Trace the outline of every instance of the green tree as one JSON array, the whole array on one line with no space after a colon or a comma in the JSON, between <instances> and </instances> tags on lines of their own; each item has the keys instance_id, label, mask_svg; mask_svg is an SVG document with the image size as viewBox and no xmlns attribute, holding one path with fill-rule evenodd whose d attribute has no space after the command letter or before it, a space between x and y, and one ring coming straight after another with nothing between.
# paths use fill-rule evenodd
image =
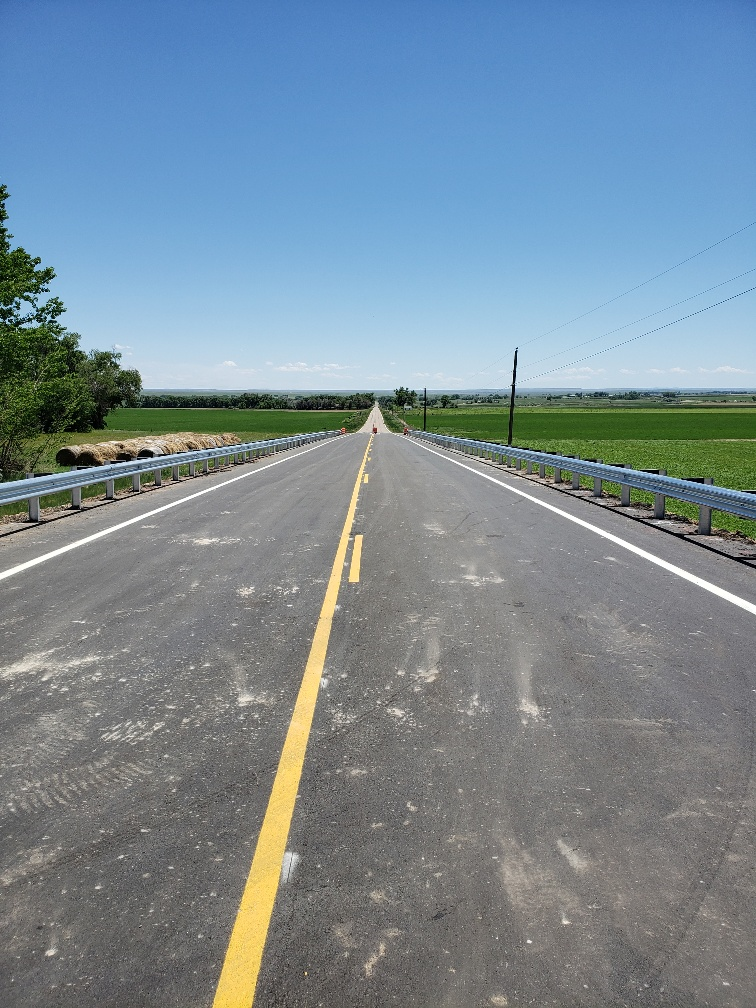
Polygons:
<instances>
[{"instance_id":1,"label":"green tree","mask_svg":"<svg viewBox=\"0 0 756 1008\"><path fill-rule=\"evenodd\" d=\"M413 406L417 398L417 394L416 392L405 387L401 387L394 390L394 399L398 407L402 408L405 406Z\"/></svg>"},{"instance_id":2,"label":"green tree","mask_svg":"<svg viewBox=\"0 0 756 1008\"><path fill-rule=\"evenodd\" d=\"M121 406L138 407L141 388L141 377L138 371L131 369L123 369L120 365L121 354L114 351L91 350L88 354L82 354L76 368L76 373L86 388L89 399L87 406L76 419L76 423L70 427L75 430L102 429L106 426L105 418L110 411Z\"/></svg>"},{"instance_id":3,"label":"green tree","mask_svg":"<svg viewBox=\"0 0 756 1008\"><path fill-rule=\"evenodd\" d=\"M107 403L115 404L117 398L113 386L119 386L120 401L133 400L133 390L142 385L137 372L123 372L126 378L114 377L118 354L94 352L88 355L79 349L80 335L67 331L59 320L65 309L59 297L46 297L56 273L20 247L11 248L12 236L6 228L8 190L0 185L0 471L5 478L34 466L47 446L41 435L51 436L69 429L87 430L94 426L103 426Z\"/></svg>"}]
</instances>

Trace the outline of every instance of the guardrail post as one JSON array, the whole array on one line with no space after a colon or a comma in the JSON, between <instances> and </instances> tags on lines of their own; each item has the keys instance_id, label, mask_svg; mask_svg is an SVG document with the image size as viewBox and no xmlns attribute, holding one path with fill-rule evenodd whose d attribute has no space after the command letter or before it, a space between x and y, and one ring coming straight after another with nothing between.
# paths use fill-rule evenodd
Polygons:
<instances>
[{"instance_id":1,"label":"guardrail post","mask_svg":"<svg viewBox=\"0 0 756 1008\"><path fill-rule=\"evenodd\" d=\"M82 487L76 487L71 490L72 500L72 508L77 509L81 509L82 505Z\"/></svg>"},{"instance_id":2,"label":"guardrail post","mask_svg":"<svg viewBox=\"0 0 756 1008\"><path fill-rule=\"evenodd\" d=\"M560 467L555 467L554 474L554 483L557 484L564 482L563 475L563 466L558 466ZM574 456L569 455L565 455L564 458L573 458Z\"/></svg>"},{"instance_id":3,"label":"guardrail post","mask_svg":"<svg viewBox=\"0 0 756 1008\"><path fill-rule=\"evenodd\" d=\"M162 486L162 469L158 469L154 471L154 486L158 487Z\"/></svg>"},{"instance_id":4,"label":"guardrail post","mask_svg":"<svg viewBox=\"0 0 756 1008\"><path fill-rule=\"evenodd\" d=\"M196 462L190 462L189 465L189 476L193 478L196 474Z\"/></svg>"},{"instance_id":5,"label":"guardrail post","mask_svg":"<svg viewBox=\"0 0 756 1008\"><path fill-rule=\"evenodd\" d=\"M31 497L28 501L28 513L29 521L38 522L41 520L40 515L40 497Z\"/></svg>"},{"instance_id":6,"label":"guardrail post","mask_svg":"<svg viewBox=\"0 0 756 1008\"><path fill-rule=\"evenodd\" d=\"M141 473L137 472L137 473L132 474L132 492L139 493L141 490Z\"/></svg>"},{"instance_id":7,"label":"guardrail post","mask_svg":"<svg viewBox=\"0 0 756 1008\"><path fill-rule=\"evenodd\" d=\"M580 480L580 473L573 471L571 475L571 489L580 489L581 485ZM579 456L576 456L576 460L579 460Z\"/></svg>"},{"instance_id":8,"label":"guardrail post","mask_svg":"<svg viewBox=\"0 0 756 1008\"><path fill-rule=\"evenodd\" d=\"M600 498L602 495L602 486L603 482L601 478L597 477L593 477L593 490L592 495ZM594 459L587 459L583 460L596 463L603 463L602 459L592 458Z\"/></svg>"},{"instance_id":9,"label":"guardrail post","mask_svg":"<svg viewBox=\"0 0 756 1008\"><path fill-rule=\"evenodd\" d=\"M202 460L203 470L203 474L207 475L208 473L209 475L209 460L210 459L206 458Z\"/></svg>"},{"instance_id":10,"label":"guardrail post","mask_svg":"<svg viewBox=\"0 0 756 1008\"><path fill-rule=\"evenodd\" d=\"M654 493L653 517L656 519L663 519L665 515L666 498L664 494L658 493ZM667 476L667 469L649 469L640 471L648 473Z\"/></svg>"},{"instance_id":11,"label":"guardrail post","mask_svg":"<svg viewBox=\"0 0 756 1008\"><path fill-rule=\"evenodd\" d=\"M631 505L630 492L631 494L631 488L629 484L621 483L620 486L621 493L620 498L620 506L624 506L626 507Z\"/></svg>"},{"instance_id":12,"label":"guardrail post","mask_svg":"<svg viewBox=\"0 0 756 1008\"><path fill-rule=\"evenodd\" d=\"M171 477L173 481L179 481L180 477L179 470L179 465L175 465L171 467Z\"/></svg>"},{"instance_id":13,"label":"guardrail post","mask_svg":"<svg viewBox=\"0 0 756 1008\"><path fill-rule=\"evenodd\" d=\"M533 471L533 463L531 460L527 460L529 461L526 461L526 468L525 470L527 475L531 475Z\"/></svg>"},{"instance_id":14,"label":"guardrail post","mask_svg":"<svg viewBox=\"0 0 756 1008\"><path fill-rule=\"evenodd\" d=\"M546 478L546 463L539 463L538 467L539 469L539 476L542 480Z\"/></svg>"},{"instance_id":15,"label":"guardrail post","mask_svg":"<svg viewBox=\"0 0 756 1008\"><path fill-rule=\"evenodd\" d=\"M105 500L113 500L115 497L115 479L110 479L105 481Z\"/></svg>"},{"instance_id":16,"label":"guardrail post","mask_svg":"<svg viewBox=\"0 0 756 1008\"><path fill-rule=\"evenodd\" d=\"M704 505L699 505L698 535L711 535L711 520L712 508ZM689 481L707 485L713 485L713 477L686 477L685 479Z\"/></svg>"}]
</instances>

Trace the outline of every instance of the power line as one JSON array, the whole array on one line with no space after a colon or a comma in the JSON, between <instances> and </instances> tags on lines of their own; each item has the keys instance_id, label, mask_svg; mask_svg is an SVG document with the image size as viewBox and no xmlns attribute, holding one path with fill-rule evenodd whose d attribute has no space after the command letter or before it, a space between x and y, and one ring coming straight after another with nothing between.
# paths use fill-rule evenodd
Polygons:
<instances>
[{"instance_id":1,"label":"power line","mask_svg":"<svg viewBox=\"0 0 756 1008\"><path fill-rule=\"evenodd\" d=\"M533 367L542 362L572 351L613 334L677 306L736 280L755 271L755 267L736 276L689 297L649 314L634 321L590 339L574 345L563 350L532 362L524 366L528 368Z\"/></svg>"},{"instance_id":2,"label":"power line","mask_svg":"<svg viewBox=\"0 0 756 1008\"><path fill-rule=\"evenodd\" d=\"M556 327L526 341L519 343L520 348L525 346L557 331L581 319L635 291L685 264L755 225L754 221L723 238L709 246L656 275L580 315L563 323ZM505 354L479 371L468 376L468 380L482 374L503 360L508 358L509 354Z\"/></svg>"},{"instance_id":3,"label":"power line","mask_svg":"<svg viewBox=\"0 0 756 1008\"><path fill-rule=\"evenodd\" d=\"M635 341L668 327L695 316L750 292L756 290L755 286L728 298L665 324L656 328L584 357L533 376L523 380L528 381L535 380L544 376L593 358L617 348Z\"/></svg>"}]
</instances>

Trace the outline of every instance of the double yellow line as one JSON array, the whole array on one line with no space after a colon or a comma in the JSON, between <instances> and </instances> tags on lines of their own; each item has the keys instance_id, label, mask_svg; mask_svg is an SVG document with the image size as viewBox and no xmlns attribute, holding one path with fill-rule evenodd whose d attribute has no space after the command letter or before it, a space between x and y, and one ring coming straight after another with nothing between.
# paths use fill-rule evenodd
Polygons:
<instances>
[{"instance_id":1,"label":"double yellow line","mask_svg":"<svg viewBox=\"0 0 756 1008\"><path fill-rule=\"evenodd\" d=\"M282 752L249 874L233 929L212 1008L250 1008L253 1002L265 944L279 883L280 875L320 684L361 483L373 439L371 435L358 472L300 688ZM360 536L355 538L350 577L355 568L355 551L357 556L355 580L359 580L359 562L362 540Z\"/></svg>"}]
</instances>

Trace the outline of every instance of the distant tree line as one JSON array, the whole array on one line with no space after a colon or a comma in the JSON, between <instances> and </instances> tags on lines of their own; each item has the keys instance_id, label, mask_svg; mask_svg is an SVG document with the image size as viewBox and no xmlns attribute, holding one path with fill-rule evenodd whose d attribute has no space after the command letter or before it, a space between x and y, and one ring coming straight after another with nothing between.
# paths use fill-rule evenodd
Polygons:
<instances>
[{"instance_id":1,"label":"distant tree line","mask_svg":"<svg viewBox=\"0 0 756 1008\"><path fill-rule=\"evenodd\" d=\"M366 392L347 395L333 395L327 394L282 396L263 392L264 393L220 394L199 394L177 395L168 394L150 395L142 395L137 404L144 408L207 408L242 409L350 410L362 410L371 408L375 400L373 393Z\"/></svg>"},{"instance_id":2,"label":"distant tree line","mask_svg":"<svg viewBox=\"0 0 756 1008\"><path fill-rule=\"evenodd\" d=\"M378 401L380 406L386 409L392 410L397 408L402 409L406 407L423 407L424 398L415 391L405 387L395 389L392 396L379 396ZM457 394L445 394L438 396L429 395L427 399L427 407L452 408L457 406L457 400L464 398L474 399L474 397L464 397Z\"/></svg>"}]
</instances>

